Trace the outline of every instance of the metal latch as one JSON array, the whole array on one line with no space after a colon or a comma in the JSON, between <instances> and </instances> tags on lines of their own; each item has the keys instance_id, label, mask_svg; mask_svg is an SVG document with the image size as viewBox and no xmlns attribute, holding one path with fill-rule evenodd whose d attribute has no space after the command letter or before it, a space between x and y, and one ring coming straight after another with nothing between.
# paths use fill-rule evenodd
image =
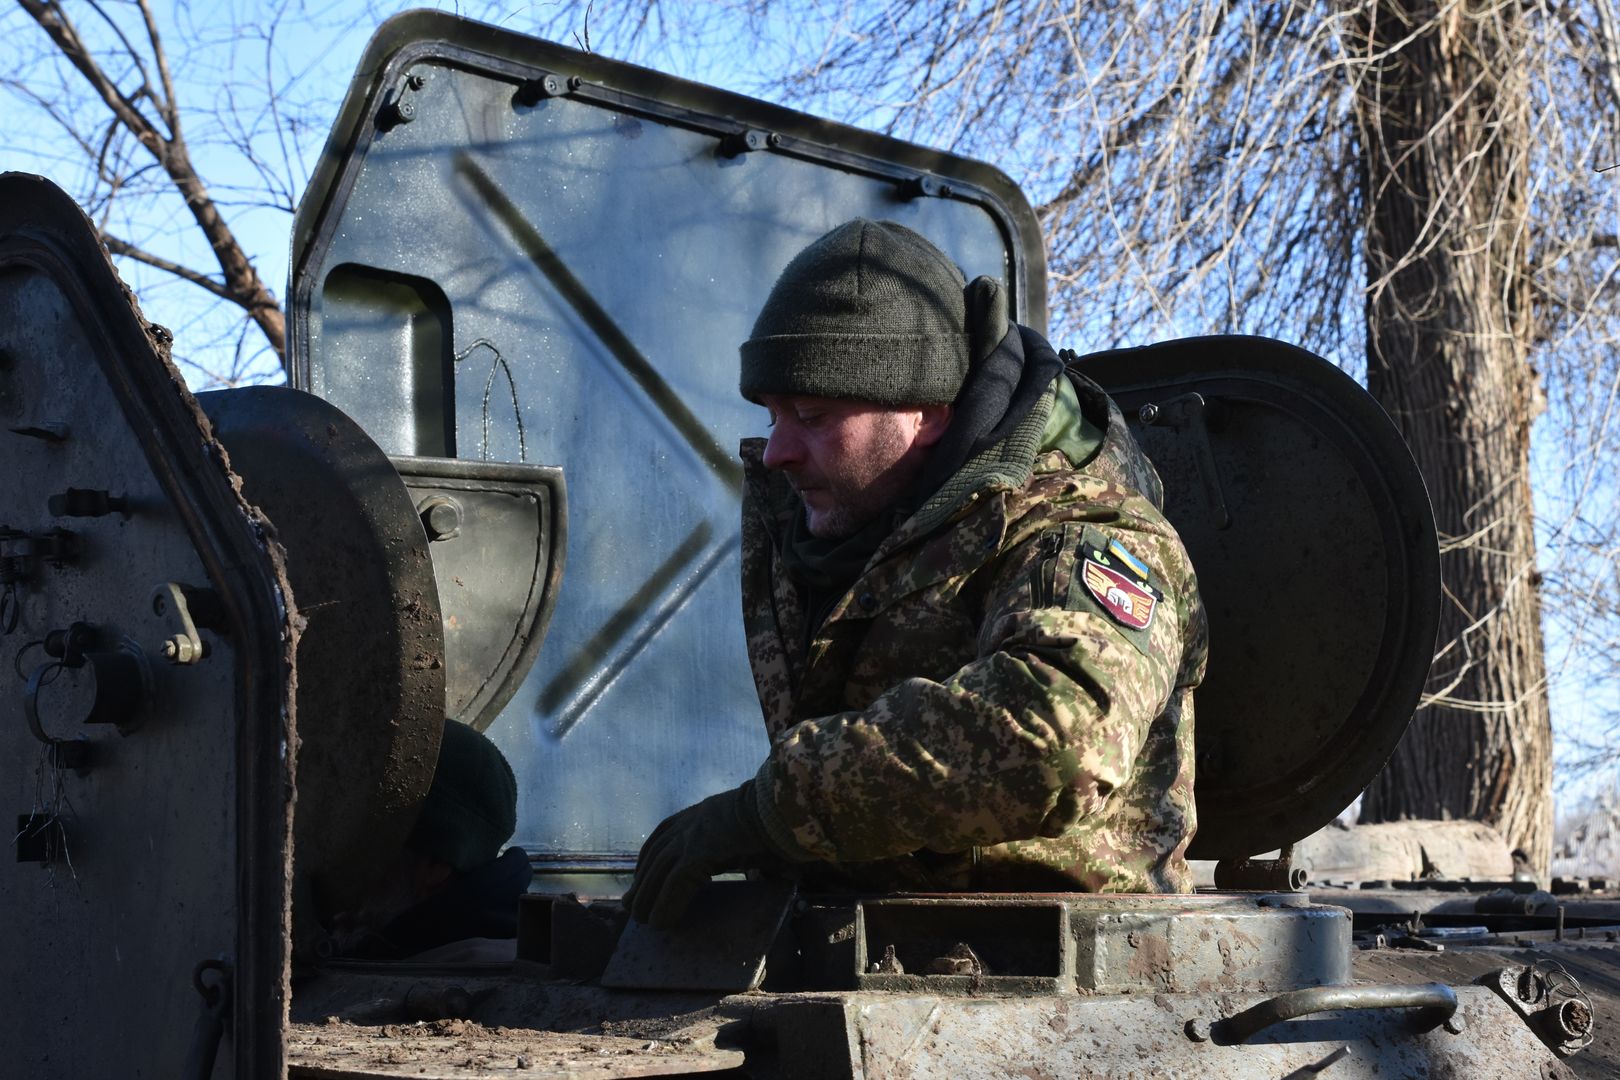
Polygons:
<instances>
[{"instance_id":1,"label":"metal latch","mask_svg":"<svg viewBox=\"0 0 1620 1080\"><path fill-rule=\"evenodd\" d=\"M418 72L410 72L402 79L379 112L378 117L378 126L385 131L401 124L408 124L416 119L417 111L415 96L426 84L426 76Z\"/></svg>"},{"instance_id":2,"label":"metal latch","mask_svg":"<svg viewBox=\"0 0 1620 1080\"><path fill-rule=\"evenodd\" d=\"M518 87L514 95L514 101L519 105L532 107L547 99L564 96L577 90L583 84L583 80L577 76L566 77L555 73L548 73L541 76L525 80Z\"/></svg>"},{"instance_id":3,"label":"metal latch","mask_svg":"<svg viewBox=\"0 0 1620 1080\"><path fill-rule=\"evenodd\" d=\"M1231 525L1231 519L1211 445L1209 426L1212 416L1218 416L1218 402L1206 400L1202 394L1192 392L1177 396L1161 403L1145 403L1138 412L1138 418L1144 426L1167 426L1177 430L1187 429L1193 436L1193 451L1217 529L1226 529Z\"/></svg>"},{"instance_id":4,"label":"metal latch","mask_svg":"<svg viewBox=\"0 0 1620 1080\"><path fill-rule=\"evenodd\" d=\"M186 590L176 582L165 582L155 588L152 595L153 612L160 617L172 615L179 628L179 633L166 638L162 646L162 654L171 664L188 665L197 663L209 655L210 646L200 638ZM200 595L200 591L193 590L193 595Z\"/></svg>"},{"instance_id":5,"label":"metal latch","mask_svg":"<svg viewBox=\"0 0 1620 1080\"><path fill-rule=\"evenodd\" d=\"M716 150L719 156L730 158L779 146L782 138L776 133L757 129L747 129L723 135Z\"/></svg>"}]
</instances>

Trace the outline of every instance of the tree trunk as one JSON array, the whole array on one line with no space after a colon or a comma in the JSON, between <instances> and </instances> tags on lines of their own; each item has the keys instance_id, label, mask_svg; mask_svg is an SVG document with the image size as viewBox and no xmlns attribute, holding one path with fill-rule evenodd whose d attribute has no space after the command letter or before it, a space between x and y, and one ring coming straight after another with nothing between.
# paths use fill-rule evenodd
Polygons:
<instances>
[{"instance_id":1,"label":"tree trunk","mask_svg":"<svg viewBox=\"0 0 1620 1080\"><path fill-rule=\"evenodd\" d=\"M1529 433L1540 390L1527 358L1532 332L1527 267L1529 91L1520 62L1523 28L1513 5L1377 0L1362 8L1348 45L1368 65L1357 91L1365 211L1369 387L1404 433L1427 482L1441 536L1444 595L1436 660L1422 707L1389 763L1365 794L1361 820L1371 822L1416 818L1469 818L1493 825L1544 874L1552 847L1551 748L1529 473Z\"/></svg>"}]
</instances>

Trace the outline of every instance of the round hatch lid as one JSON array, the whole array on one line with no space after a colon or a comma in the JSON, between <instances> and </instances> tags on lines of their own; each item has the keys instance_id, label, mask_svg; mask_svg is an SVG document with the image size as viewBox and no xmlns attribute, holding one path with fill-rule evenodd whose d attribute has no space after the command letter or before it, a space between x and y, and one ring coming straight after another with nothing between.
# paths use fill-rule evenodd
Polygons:
<instances>
[{"instance_id":1,"label":"round hatch lid","mask_svg":"<svg viewBox=\"0 0 1620 1080\"><path fill-rule=\"evenodd\" d=\"M1190 339L1081 357L1076 367L1109 390L1164 481L1165 510L1190 552L1209 619L1210 644L1207 676L1195 695L1197 833L1187 854L1194 859L1243 858L1279 848L1327 824L1360 794L1389 757L1411 718L1430 665L1439 617L1440 589L1436 530L1424 483L1403 438L1373 398L1336 366L1299 348L1264 338L1227 336Z\"/></svg>"},{"instance_id":2,"label":"round hatch lid","mask_svg":"<svg viewBox=\"0 0 1620 1080\"><path fill-rule=\"evenodd\" d=\"M389 867L413 827L435 771L446 706L443 632L439 600L425 533L408 490L384 453L356 423L323 399L285 387L249 387L199 394L198 398L241 481L244 497L267 515L287 553L287 569L299 615L304 621L296 653L297 800L294 812L294 897L305 884L327 914L351 910Z\"/></svg>"}]
</instances>

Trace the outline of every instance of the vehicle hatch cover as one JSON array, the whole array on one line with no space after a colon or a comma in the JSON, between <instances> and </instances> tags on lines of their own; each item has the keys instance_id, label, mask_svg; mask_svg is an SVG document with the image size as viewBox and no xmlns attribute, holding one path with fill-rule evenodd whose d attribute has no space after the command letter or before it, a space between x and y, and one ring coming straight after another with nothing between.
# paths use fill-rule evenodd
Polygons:
<instances>
[{"instance_id":1,"label":"vehicle hatch cover","mask_svg":"<svg viewBox=\"0 0 1620 1080\"><path fill-rule=\"evenodd\" d=\"M1206 859L1243 858L1290 844L1328 823L1360 794L1389 756L1413 715L1431 660L1438 622L1440 585L1435 523L1422 479L1401 436L1373 398L1347 375L1320 357L1275 340L1235 336L1197 338L1082 356L1076 365L1113 395L1164 482L1165 510L1191 555L1210 622L1209 672L1195 695L1197 833L1188 856Z\"/></svg>"},{"instance_id":2,"label":"vehicle hatch cover","mask_svg":"<svg viewBox=\"0 0 1620 1080\"><path fill-rule=\"evenodd\" d=\"M112 268L91 223L64 193L41 178L12 173L0 178L0 509L0 670L7 700L0 732L0 810L13 838L0 880L0 1014L5 1020L4 1073L15 1076L177 1076L216 1020L228 1029L213 1076L282 1076L293 723L290 691L295 618L279 551L262 517L241 498L219 445L167 355L168 331L146 323Z\"/></svg>"},{"instance_id":3,"label":"vehicle hatch cover","mask_svg":"<svg viewBox=\"0 0 1620 1080\"><path fill-rule=\"evenodd\" d=\"M445 716L445 651L438 592L425 536L408 490L383 453L355 423L328 402L289 387L261 386L208 391L197 398L241 481L242 495L268 516L285 551L288 578L300 601L303 618L297 656L300 728L295 824L294 931L299 952L314 942L316 920L358 908L404 847L433 779Z\"/></svg>"},{"instance_id":4,"label":"vehicle hatch cover","mask_svg":"<svg viewBox=\"0 0 1620 1080\"><path fill-rule=\"evenodd\" d=\"M454 485L482 484L493 493L476 507L443 482L445 467L412 468L409 458L458 459L466 467L542 466L556 471L532 501L542 514L509 515L510 533L531 536L507 568L468 558L452 568L446 542L433 545L452 657L486 658L477 671L451 671L452 712L489 731L522 779L517 837L544 869L628 871L645 834L666 814L753 774L765 749L736 596L742 437L764 431L765 412L737 396L737 352L780 269L809 241L854 216L895 220L930 236L969 274L1005 280L1014 318L1045 327L1044 257L1036 218L1012 181L986 165L442 14L416 11L388 21L368 48L295 224L290 330L293 382L350 414L395 462L422 500L454 496L468 513L497 504L499 476L463 469ZM513 615L468 631L485 606L464 601L504 579ZM562 476L566 476L567 571L562 568ZM528 582L543 582L546 594L523 600Z\"/></svg>"}]
</instances>

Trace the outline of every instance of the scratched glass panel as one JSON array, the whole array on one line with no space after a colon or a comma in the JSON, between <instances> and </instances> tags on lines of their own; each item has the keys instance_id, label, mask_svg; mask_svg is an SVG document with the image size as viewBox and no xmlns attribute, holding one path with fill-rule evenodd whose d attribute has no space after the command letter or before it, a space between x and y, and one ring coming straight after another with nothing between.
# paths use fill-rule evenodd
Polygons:
<instances>
[{"instance_id":1,"label":"scratched glass panel","mask_svg":"<svg viewBox=\"0 0 1620 1080\"><path fill-rule=\"evenodd\" d=\"M512 82L421 61L415 121L378 133L340 213L310 314L311 388L354 416L391 453L420 453L441 409L452 419L443 440L462 458L562 465L567 477L569 533L566 569L553 621L535 666L490 731L520 775L519 843L562 864L581 854L633 856L646 834L664 815L753 774L767 749L742 640L738 597L739 438L763 433L764 412L737 397L737 351L780 268L808 241L857 214L900 221L930 235L971 274L1006 275L1005 240L987 210L964 201L901 198L892 182L773 152L718 157L715 136L569 97L516 106ZM438 375L436 333L451 336L449 387ZM359 294L355 283L381 276L414 285ZM396 363L378 362L378 342L398 341ZM422 296L443 294L449 318Z\"/></svg>"}]
</instances>

